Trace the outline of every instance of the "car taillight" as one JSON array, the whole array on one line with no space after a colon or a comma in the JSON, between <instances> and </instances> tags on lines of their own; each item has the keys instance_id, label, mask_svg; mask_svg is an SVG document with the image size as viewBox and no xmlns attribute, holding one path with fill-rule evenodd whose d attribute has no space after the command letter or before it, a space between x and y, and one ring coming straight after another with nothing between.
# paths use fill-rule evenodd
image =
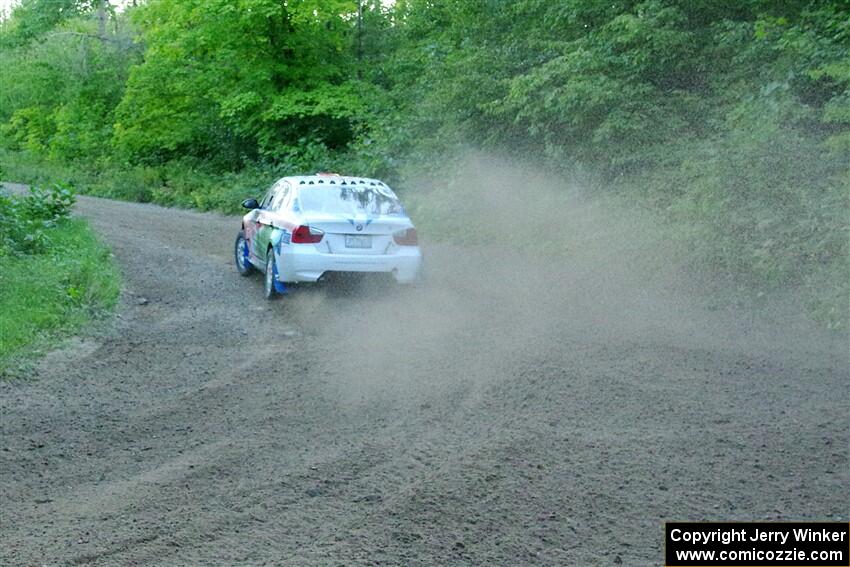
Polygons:
<instances>
[{"instance_id":1,"label":"car taillight","mask_svg":"<svg viewBox=\"0 0 850 567\"><path fill-rule=\"evenodd\" d=\"M417 232L415 228L410 228L405 230L394 233L393 236L395 243L402 246L414 246L418 245L418 237Z\"/></svg>"},{"instance_id":2,"label":"car taillight","mask_svg":"<svg viewBox=\"0 0 850 567\"><path fill-rule=\"evenodd\" d=\"M320 243L324 234L321 230L304 225L300 225L292 232L291 243Z\"/></svg>"}]
</instances>

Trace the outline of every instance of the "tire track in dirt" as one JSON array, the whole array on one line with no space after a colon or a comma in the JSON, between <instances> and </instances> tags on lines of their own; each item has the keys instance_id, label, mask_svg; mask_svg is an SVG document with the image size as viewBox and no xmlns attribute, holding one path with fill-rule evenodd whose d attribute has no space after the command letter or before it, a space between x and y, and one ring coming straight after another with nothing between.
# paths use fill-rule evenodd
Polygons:
<instances>
[{"instance_id":1,"label":"tire track in dirt","mask_svg":"<svg viewBox=\"0 0 850 567\"><path fill-rule=\"evenodd\" d=\"M425 288L306 289L271 304L261 299L261 281L237 276L229 255L238 218L80 197L78 209L109 242L124 272L125 287L117 317L109 328L45 357L32 381L0 383L0 564L14 565L606 564L618 557L628 566L659 563L663 520L792 519L847 519L849 387L843 336L808 342L791 333L765 347L742 340L735 320L716 319L653 299L605 266L572 274L561 266L542 266L499 252L433 246L426 250L431 279Z\"/></svg>"}]
</instances>

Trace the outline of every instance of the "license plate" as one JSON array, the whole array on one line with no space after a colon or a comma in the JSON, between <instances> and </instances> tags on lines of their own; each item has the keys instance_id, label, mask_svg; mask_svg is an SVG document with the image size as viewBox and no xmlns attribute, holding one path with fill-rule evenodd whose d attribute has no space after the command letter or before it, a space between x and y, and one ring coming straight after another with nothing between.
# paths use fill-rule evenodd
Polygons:
<instances>
[{"instance_id":1,"label":"license plate","mask_svg":"<svg viewBox=\"0 0 850 567\"><path fill-rule=\"evenodd\" d=\"M345 235L345 244L346 248L368 249L372 247L371 242L371 236L359 235Z\"/></svg>"}]
</instances>

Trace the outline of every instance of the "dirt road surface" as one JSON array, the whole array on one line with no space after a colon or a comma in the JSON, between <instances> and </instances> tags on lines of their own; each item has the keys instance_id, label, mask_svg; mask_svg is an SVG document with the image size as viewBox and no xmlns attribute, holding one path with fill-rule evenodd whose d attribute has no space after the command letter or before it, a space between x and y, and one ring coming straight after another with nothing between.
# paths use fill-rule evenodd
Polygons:
<instances>
[{"instance_id":1,"label":"dirt road surface","mask_svg":"<svg viewBox=\"0 0 850 567\"><path fill-rule=\"evenodd\" d=\"M499 250L426 245L428 284L414 290L367 286L301 289L273 304L261 299L261 278L240 278L232 267L231 248L238 218L80 197L78 209L112 246L126 281L115 321L93 337L72 340L42 361L30 379L0 383L0 565L13 565L660 565L664 520L847 520L850 507L848 464L850 398L845 337L794 326L794 317L762 324L753 313L729 314L702 310L677 291L635 281L626 264L609 261L581 265L535 263Z\"/></svg>"}]
</instances>

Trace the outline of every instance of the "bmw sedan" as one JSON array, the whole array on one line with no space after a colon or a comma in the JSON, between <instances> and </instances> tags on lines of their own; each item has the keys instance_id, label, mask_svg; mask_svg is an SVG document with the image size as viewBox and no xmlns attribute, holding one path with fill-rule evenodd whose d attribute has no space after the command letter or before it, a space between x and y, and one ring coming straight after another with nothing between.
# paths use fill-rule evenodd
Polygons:
<instances>
[{"instance_id":1,"label":"bmw sedan","mask_svg":"<svg viewBox=\"0 0 850 567\"><path fill-rule=\"evenodd\" d=\"M336 174L318 174L309 176L293 176L280 179L268 190L262 200L248 199L241 204L250 211L242 218L242 227L235 241L235 264L239 273L246 276L257 270L265 274L264 295L269 299L286 292L286 283L315 282L332 273L389 273L400 283L412 283L418 279L422 265L422 257L415 228L396 195L385 183L375 179L343 176Z\"/></svg>"}]
</instances>

